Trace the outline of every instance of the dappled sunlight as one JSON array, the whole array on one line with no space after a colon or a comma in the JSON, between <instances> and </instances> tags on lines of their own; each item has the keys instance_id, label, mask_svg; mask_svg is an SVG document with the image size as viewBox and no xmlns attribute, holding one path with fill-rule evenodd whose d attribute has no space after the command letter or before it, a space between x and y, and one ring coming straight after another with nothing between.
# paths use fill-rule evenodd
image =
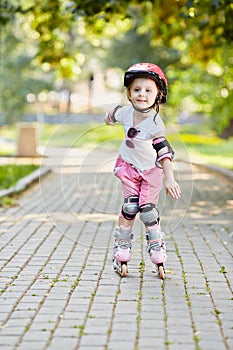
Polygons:
<instances>
[{"instance_id":1,"label":"dappled sunlight","mask_svg":"<svg viewBox=\"0 0 233 350\"><path fill-rule=\"evenodd\" d=\"M50 217L57 222L62 223L60 222L77 223L78 221L92 223L90 222L96 223L105 222L109 222L117 220L118 216L119 215L104 213L100 213L96 212L92 213L87 213L81 212L83 213L76 213L52 212L54 213L50 213Z\"/></svg>"},{"instance_id":2,"label":"dappled sunlight","mask_svg":"<svg viewBox=\"0 0 233 350\"><path fill-rule=\"evenodd\" d=\"M196 202L198 208L198 206L204 207L207 207L208 203L209 205L208 201L205 201L201 200Z\"/></svg>"},{"instance_id":3,"label":"dappled sunlight","mask_svg":"<svg viewBox=\"0 0 233 350\"><path fill-rule=\"evenodd\" d=\"M77 213L77 218L82 221L91 222L109 222L114 220L115 222L118 218L118 213L117 215L105 213L86 213L88 214L83 213L79 213L78 215Z\"/></svg>"},{"instance_id":4,"label":"dappled sunlight","mask_svg":"<svg viewBox=\"0 0 233 350\"><path fill-rule=\"evenodd\" d=\"M209 200L204 201L202 200L198 201L193 200L191 205L188 211L187 212L186 219L188 220L192 220L192 222L197 220L198 224L205 223L210 225L213 221L221 225L231 225L232 223L232 219L230 219L231 216L233 212L232 210L233 208L233 204L227 205L228 201L220 203L216 202L214 202L210 197Z\"/></svg>"},{"instance_id":5,"label":"dappled sunlight","mask_svg":"<svg viewBox=\"0 0 233 350\"><path fill-rule=\"evenodd\" d=\"M226 203L226 207L229 209L233 209L233 200L227 200Z\"/></svg>"},{"instance_id":6,"label":"dappled sunlight","mask_svg":"<svg viewBox=\"0 0 233 350\"><path fill-rule=\"evenodd\" d=\"M22 215L16 219L18 220L16 221L20 222L26 220L26 221L33 220L35 222L50 222L50 218L48 214L44 212L43 213L39 213L35 212L36 213L25 214L27 215ZM0 221L5 221L3 220L9 219L9 215L8 217L1 216ZM13 219L13 216L12 217Z\"/></svg>"},{"instance_id":7,"label":"dappled sunlight","mask_svg":"<svg viewBox=\"0 0 233 350\"><path fill-rule=\"evenodd\" d=\"M78 213L71 212L55 211L57 212L43 213L34 213L23 215L17 220L19 221L32 220L38 222L53 222L53 221L57 223L69 223L71 224L80 222L99 223L116 221L118 217L118 214L98 213L99 212L89 213L84 213L76 212ZM6 217L2 216L0 221L2 221L6 220Z\"/></svg>"},{"instance_id":8,"label":"dappled sunlight","mask_svg":"<svg viewBox=\"0 0 233 350\"><path fill-rule=\"evenodd\" d=\"M208 180L212 178L212 175L210 173L206 173L198 172L199 173L195 173L193 174L193 178L194 182L196 180Z\"/></svg>"},{"instance_id":9,"label":"dappled sunlight","mask_svg":"<svg viewBox=\"0 0 233 350\"><path fill-rule=\"evenodd\" d=\"M75 174L79 172L80 168L78 167L74 167L70 166L72 167L64 167L61 169L61 173L64 174Z\"/></svg>"}]
</instances>

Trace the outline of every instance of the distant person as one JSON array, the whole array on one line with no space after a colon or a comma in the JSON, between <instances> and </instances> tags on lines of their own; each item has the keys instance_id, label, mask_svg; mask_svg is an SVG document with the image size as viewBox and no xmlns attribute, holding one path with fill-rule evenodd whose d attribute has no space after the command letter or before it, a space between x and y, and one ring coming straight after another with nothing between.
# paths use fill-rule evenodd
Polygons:
<instances>
[{"instance_id":1,"label":"distant person","mask_svg":"<svg viewBox=\"0 0 233 350\"><path fill-rule=\"evenodd\" d=\"M166 192L175 199L179 198L181 193L179 185L175 180L172 167L173 149L165 137L165 126L159 114L159 106L166 102L168 85L165 75L159 66L151 63L138 63L128 68L124 76L124 85L126 89L128 99L132 104L128 106L118 106L106 115L105 120L106 124L113 125L118 122L124 126L125 136L119 150L119 155L115 163L114 172L121 182L124 200L118 221L118 225L115 229L114 234L115 239L113 257L114 268L124 277L127 273L127 264L130 260L130 254L133 236L132 229L136 215L140 212L140 218L145 226L145 235L147 242L147 249L152 262L158 266L160 277L165 278L164 264L167 259L166 249L163 235L161 231L159 212L157 206L159 195L163 185L163 176Z\"/></svg>"}]
</instances>

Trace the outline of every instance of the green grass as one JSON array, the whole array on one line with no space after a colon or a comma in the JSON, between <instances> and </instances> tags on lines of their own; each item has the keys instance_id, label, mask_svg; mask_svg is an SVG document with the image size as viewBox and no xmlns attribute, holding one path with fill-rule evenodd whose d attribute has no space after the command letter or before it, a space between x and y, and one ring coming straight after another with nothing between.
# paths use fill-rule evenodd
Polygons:
<instances>
[{"instance_id":1,"label":"green grass","mask_svg":"<svg viewBox=\"0 0 233 350\"><path fill-rule=\"evenodd\" d=\"M38 165L19 165L12 164L8 165L1 165L0 168L0 190L9 188L10 187L14 186L17 182L18 180L34 171L34 170L38 169Z\"/></svg>"},{"instance_id":2,"label":"green grass","mask_svg":"<svg viewBox=\"0 0 233 350\"><path fill-rule=\"evenodd\" d=\"M168 135L168 138L171 143L176 151L178 157L182 159L184 148L186 151L186 155L188 155L190 160L194 162L203 164L214 165L233 170L233 138L226 140L220 138L210 133L205 135L192 133L192 129L190 132L187 132L181 128L179 133L173 133Z\"/></svg>"},{"instance_id":3,"label":"green grass","mask_svg":"<svg viewBox=\"0 0 233 350\"><path fill-rule=\"evenodd\" d=\"M226 140L221 139L218 137L206 127L201 125L190 125L188 126L177 127L177 131L173 129L169 132L167 137L175 150L176 154L176 159L182 159L203 164L212 164L233 170L233 138ZM123 128L119 125L113 127L102 124L88 123L90 124L74 124L70 125L66 124L56 125L38 125L38 144L56 147L88 147L99 144L104 149L117 149L123 137ZM5 127L0 129L0 136L13 140L17 140L17 129L15 125L10 127Z\"/></svg>"},{"instance_id":4,"label":"green grass","mask_svg":"<svg viewBox=\"0 0 233 350\"><path fill-rule=\"evenodd\" d=\"M94 145L101 144L110 144L118 146L123 136L123 130L121 126L117 125L114 127L110 127L104 124L100 124L88 123L89 124L73 125L46 125L41 130L39 139L41 144L52 146L67 147L81 147Z\"/></svg>"},{"instance_id":5,"label":"green grass","mask_svg":"<svg viewBox=\"0 0 233 350\"><path fill-rule=\"evenodd\" d=\"M110 127L104 124L89 123L87 124L52 124L38 125L38 142L40 145L56 147L81 147L94 145L104 143L113 144L113 147L118 146L123 136L123 130L121 126L117 125L114 127ZM17 126L13 125L12 126L2 127L0 130L0 136L10 140L16 141L18 136L18 131ZM7 151L1 152L0 155L5 155Z\"/></svg>"}]
</instances>

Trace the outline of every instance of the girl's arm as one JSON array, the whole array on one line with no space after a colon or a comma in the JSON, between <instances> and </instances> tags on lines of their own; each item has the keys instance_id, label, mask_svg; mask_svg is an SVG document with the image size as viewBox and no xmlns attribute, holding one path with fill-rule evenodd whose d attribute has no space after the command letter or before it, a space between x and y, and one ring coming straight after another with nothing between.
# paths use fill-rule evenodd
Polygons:
<instances>
[{"instance_id":1,"label":"girl's arm","mask_svg":"<svg viewBox=\"0 0 233 350\"><path fill-rule=\"evenodd\" d=\"M174 199L178 199L181 195L181 191L179 186L177 182L175 181L172 164L172 160L174 155L174 152L168 141L166 140L165 135L163 132L159 132L161 133L156 134L154 139L153 140L153 147L157 153L157 159L162 166L164 172L164 176L166 193L171 195Z\"/></svg>"},{"instance_id":2,"label":"girl's arm","mask_svg":"<svg viewBox=\"0 0 233 350\"><path fill-rule=\"evenodd\" d=\"M107 125L111 125L114 126L115 124L116 123L112 121L111 116L111 112L107 113L106 114L104 120L104 121Z\"/></svg>"},{"instance_id":3,"label":"girl's arm","mask_svg":"<svg viewBox=\"0 0 233 350\"><path fill-rule=\"evenodd\" d=\"M172 164L171 160L169 158L165 158L161 160L162 167L164 172L164 176L166 193L171 195L174 199L178 199L180 197L181 193L181 191L179 185L175 180L173 171Z\"/></svg>"},{"instance_id":4,"label":"girl's arm","mask_svg":"<svg viewBox=\"0 0 233 350\"><path fill-rule=\"evenodd\" d=\"M120 105L116 106L113 110L106 114L104 120L107 125L115 125L115 124L117 121L115 117L115 114L118 109L122 107L123 106Z\"/></svg>"}]
</instances>

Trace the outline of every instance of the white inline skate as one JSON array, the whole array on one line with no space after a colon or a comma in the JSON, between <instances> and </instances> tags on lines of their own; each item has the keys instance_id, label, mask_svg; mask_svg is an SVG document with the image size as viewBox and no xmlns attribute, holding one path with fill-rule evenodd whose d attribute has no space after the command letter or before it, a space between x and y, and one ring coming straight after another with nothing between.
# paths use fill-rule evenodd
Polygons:
<instances>
[{"instance_id":1,"label":"white inline skate","mask_svg":"<svg viewBox=\"0 0 233 350\"><path fill-rule=\"evenodd\" d=\"M161 228L147 228L146 236L147 242L147 252L149 253L152 263L156 265L157 267L160 278L163 280L165 279L165 270L164 263L165 263L167 259L166 248L163 236L164 236L160 229Z\"/></svg>"},{"instance_id":2,"label":"white inline skate","mask_svg":"<svg viewBox=\"0 0 233 350\"><path fill-rule=\"evenodd\" d=\"M133 236L132 232L131 234L131 229L122 226L115 228L114 234L113 234L115 238L113 254L113 266L115 271L119 273L121 277L125 277L127 275L128 269L127 263L130 261L131 253L131 244Z\"/></svg>"}]
</instances>

